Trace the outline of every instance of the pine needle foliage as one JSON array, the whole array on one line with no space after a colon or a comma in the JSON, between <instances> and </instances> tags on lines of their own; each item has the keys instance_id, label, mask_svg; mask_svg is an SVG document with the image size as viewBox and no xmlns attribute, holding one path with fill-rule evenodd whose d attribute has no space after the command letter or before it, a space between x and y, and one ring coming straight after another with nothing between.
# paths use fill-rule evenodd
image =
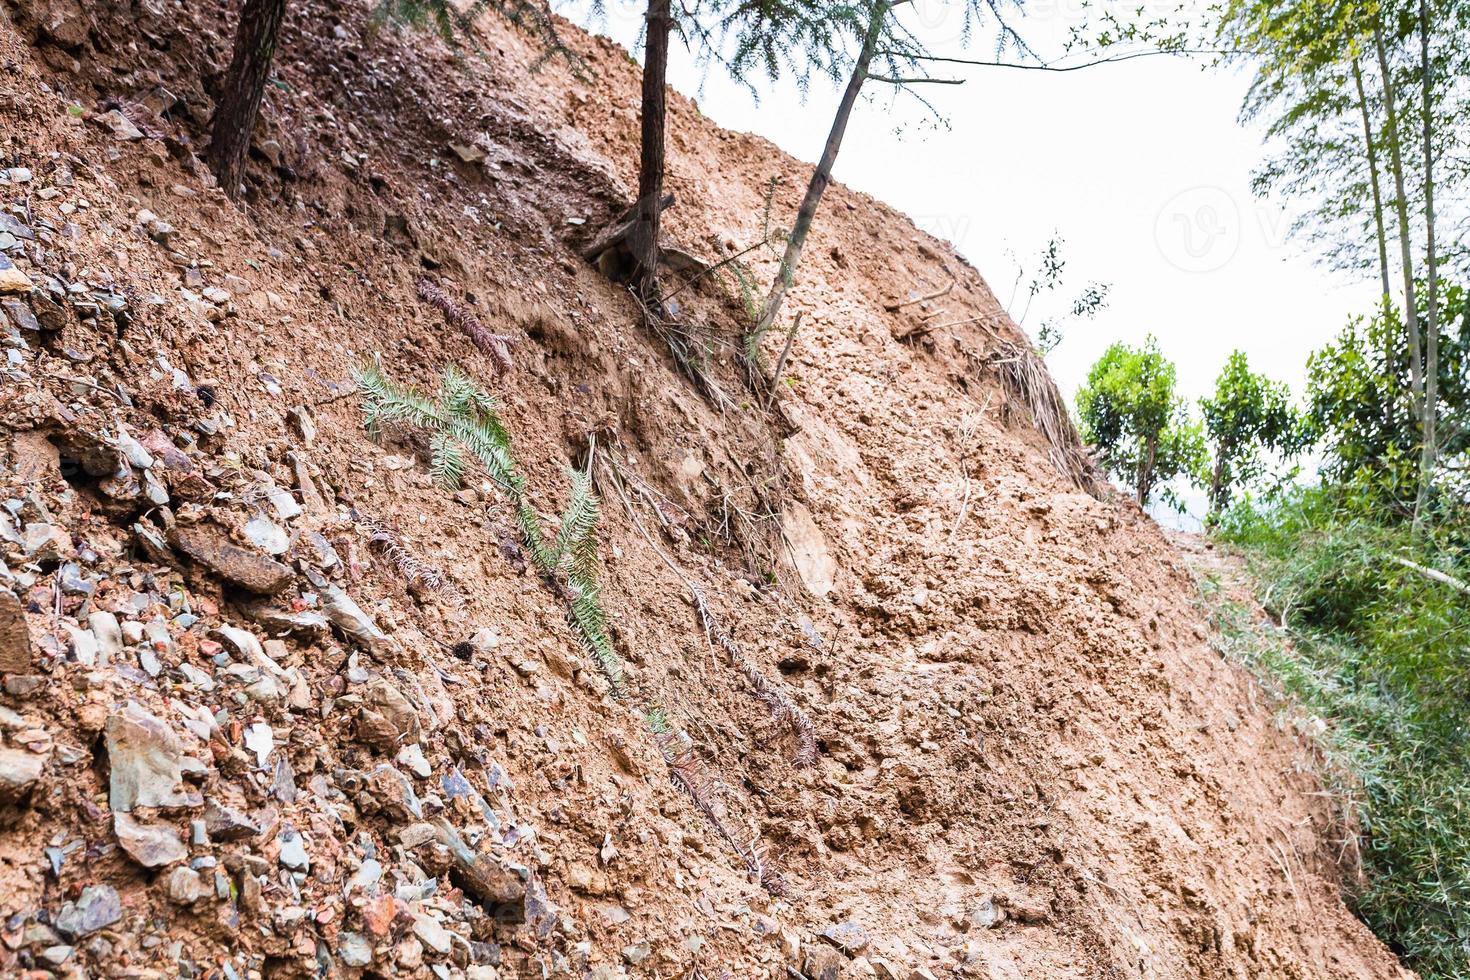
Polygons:
<instances>
[{"instance_id":1,"label":"pine needle foliage","mask_svg":"<svg viewBox=\"0 0 1470 980\"><path fill-rule=\"evenodd\" d=\"M386 375L377 359L358 365L352 373L361 395L365 428L374 438L391 425L405 425L427 431L430 437L430 470L436 482L447 491L459 488L471 461L478 463L512 503L523 546L537 569L562 596L567 606L567 617L582 644L607 678L615 696L624 693L624 675L610 636L597 579L597 535L600 507L588 473L572 473L570 501L554 536L547 535L540 516L530 502L524 477L515 467L510 437L501 419L498 402L452 365L444 370L437 393L431 397L413 386L397 384Z\"/></svg>"},{"instance_id":2,"label":"pine needle foliage","mask_svg":"<svg viewBox=\"0 0 1470 980\"><path fill-rule=\"evenodd\" d=\"M403 27L432 31L453 49L458 49L462 37L468 34L475 20L488 10L498 13L514 26L528 33L541 45L542 53L535 68L556 57L561 57L579 71L582 66L581 60L561 39L548 0L475 0L464 8L458 8L449 0L376 0L371 16L372 22L379 26Z\"/></svg>"},{"instance_id":3,"label":"pine needle foliage","mask_svg":"<svg viewBox=\"0 0 1470 980\"><path fill-rule=\"evenodd\" d=\"M489 6L487 0L477 0L465 11L458 10L446 0L376 0L371 16L372 23L379 26L409 27L422 30L430 30L453 47L459 35L467 30L474 19Z\"/></svg>"}]
</instances>

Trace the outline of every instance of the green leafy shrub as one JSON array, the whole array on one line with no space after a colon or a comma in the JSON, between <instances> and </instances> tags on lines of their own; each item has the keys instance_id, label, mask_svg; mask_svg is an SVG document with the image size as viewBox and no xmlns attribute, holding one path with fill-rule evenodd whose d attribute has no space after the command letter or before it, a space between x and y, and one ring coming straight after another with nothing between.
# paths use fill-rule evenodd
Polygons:
<instances>
[{"instance_id":1,"label":"green leafy shrub","mask_svg":"<svg viewBox=\"0 0 1470 980\"><path fill-rule=\"evenodd\" d=\"M1084 441L1097 448L1101 464L1112 475L1131 483L1138 505L1146 507L1156 489L1178 476L1194 475L1202 469L1207 450L1200 425L1190 419L1186 401L1176 394L1176 366L1162 354L1154 337L1149 336L1141 349L1115 342L1097 361L1075 398ZM1166 485L1163 494L1170 504L1179 505Z\"/></svg>"}]
</instances>

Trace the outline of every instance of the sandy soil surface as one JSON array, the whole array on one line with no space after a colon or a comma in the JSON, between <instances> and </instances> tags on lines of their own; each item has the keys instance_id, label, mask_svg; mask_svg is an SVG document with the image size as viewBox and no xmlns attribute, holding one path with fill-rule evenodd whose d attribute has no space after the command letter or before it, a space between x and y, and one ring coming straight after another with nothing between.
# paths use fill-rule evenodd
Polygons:
<instances>
[{"instance_id":1,"label":"sandy soil surface","mask_svg":"<svg viewBox=\"0 0 1470 980\"><path fill-rule=\"evenodd\" d=\"M675 335L649 331L627 293L579 257L579 247L629 200L636 162L638 68L622 50L561 24L580 65L539 61L536 42L488 18L463 58L432 37L373 30L360 3L293 2L240 209L226 201L196 157L228 50L223 3L0 1L0 272L6 363L0 366L0 730L0 971L8 975L260 977L316 975L983 978L1392 978L1406 975L1339 898L1333 827L1306 748L1278 727L1249 679L1209 650L1191 579L1155 524L1125 501L1096 499L1059 474L1028 412L998 380L991 354L1022 341L979 273L889 207L838 185L830 189L788 307L803 316L772 409L743 380L740 286L728 272L681 290ZM424 440L403 429L369 440L348 371L374 353L396 377L428 386L453 362L498 396L536 507L553 514L566 505L568 467L593 464L602 498L602 591L629 692L617 699L566 623L562 598L526 565L505 499L478 473L452 496L430 481ZM760 240L772 178L774 223L790 222L808 169L756 137L721 131L677 96L671 102L669 234L690 253L715 261ZM427 274L463 309L514 341L507 375L415 291ZM656 703L692 741L693 800L639 712ZM761 689L790 702L816 733L816 764L802 767L789 716L773 717ZM445 585L411 588L404 570L437 567ZM774 254L747 255L753 282L770 280ZM393 561L369 521L422 566ZM955 282L942 298L893 308ZM785 338L763 338L768 366Z\"/></svg>"}]
</instances>

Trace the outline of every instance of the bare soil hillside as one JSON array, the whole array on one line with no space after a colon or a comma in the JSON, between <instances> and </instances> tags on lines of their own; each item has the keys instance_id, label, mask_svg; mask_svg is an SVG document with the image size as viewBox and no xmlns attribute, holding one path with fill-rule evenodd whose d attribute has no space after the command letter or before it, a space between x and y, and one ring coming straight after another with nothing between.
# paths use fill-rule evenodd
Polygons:
<instances>
[{"instance_id":1,"label":"bare soil hillside","mask_svg":"<svg viewBox=\"0 0 1470 980\"><path fill-rule=\"evenodd\" d=\"M372 29L360 2L293 1L240 207L229 204L197 159L234 17L223 2L0 0L0 727L0 974L234 978L296 976L843 978L1391 978L1405 974L1339 898L1336 829L1304 746L1278 728L1248 679L1210 652L1175 551L1129 503L1094 498L1062 475L1000 361L1025 342L976 270L882 203L835 185L828 194L789 307L803 318L770 405L743 377L740 286L728 269L678 292L676 323L652 331L627 293L579 256L590 235L629 203L636 159L638 68L621 49L560 24L581 64L541 60L537 42L490 18L458 56L435 38ZM350 370L374 354L395 378L429 387L453 363L497 396L535 507L551 516L568 504L568 468L591 466L602 499L601 590L626 688L618 698L567 622L564 584L537 577L503 493L478 471L453 495L430 480L428 439L401 425L369 439ZM669 234L694 256L716 261L760 239L772 177L774 223L790 222L807 168L756 137L718 130L687 99L671 100ZM511 340L509 372L419 293L427 276L455 309ZM770 280L774 255L747 255L756 284ZM816 762L802 766L803 718L815 734ZM656 735L645 714L657 705L675 735ZM785 340L772 334L760 354L769 371Z\"/></svg>"}]
</instances>

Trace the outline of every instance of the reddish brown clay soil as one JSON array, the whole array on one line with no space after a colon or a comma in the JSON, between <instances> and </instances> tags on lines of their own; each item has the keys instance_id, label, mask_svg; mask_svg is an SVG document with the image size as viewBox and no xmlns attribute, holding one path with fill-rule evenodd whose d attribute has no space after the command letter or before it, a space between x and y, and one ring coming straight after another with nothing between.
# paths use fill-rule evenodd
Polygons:
<instances>
[{"instance_id":1,"label":"reddish brown clay soil","mask_svg":"<svg viewBox=\"0 0 1470 980\"><path fill-rule=\"evenodd\" d=\"M427 37L372 31L360 3L293 1L241 208L230 205L195 158L228 50L222 2L0 0L0 247L38 292L8 294L0 394L0 655L5 678L0 721L0 973L162 977L364 975L808 978L1388 978L1406 975L1338 896L1335 829L1304 746L1278 728L1249 680L1210 651L1177 553L1134 506L1084 495L1056 472L1025 408L1007 400L985 356L1019 337L978 273L887 206L837 185L829 191L789 307L803 314L772 412L742 381L738 290L729 274L682 291L673 340L696 349L697 384L620 288L579 258L579 245L627 203L636 159L637 68L622 50L561 25L582 69L555 61L532 73L537 44L491 20L462 60ZM412 432L367 439L348 369L374 353L396 377L426 385L454 362L496 393L540 509L565 505L568 469L594 455L602 505L603 592L629 694L617 700L566 624L561 598L526 569L504 499L477 474L457 496L435 488ZM717 130L685 99L671 104L669 234L693 254L715 260L758 239L771 177L776 224L790 221L807 169L758 138ZM507 376L414 291L426 273L514 347ZM353 507L449 578L447 594L411 590L351 516ZM640 711L656 704L691 738L702 811L675 781ZM792 700L816 730L817 764L797 769L792 732L753 697L753 679ZM354 638L311 619L341 589L382 636ZM739 671L700 620L689 586L699 589L751 668ZM446 827L490 870L482 888L458 870ZM770 279L774 256L749 255L756 283ZM956 280L942 299L886 310Z\"/></svg>"}]
</instances>

